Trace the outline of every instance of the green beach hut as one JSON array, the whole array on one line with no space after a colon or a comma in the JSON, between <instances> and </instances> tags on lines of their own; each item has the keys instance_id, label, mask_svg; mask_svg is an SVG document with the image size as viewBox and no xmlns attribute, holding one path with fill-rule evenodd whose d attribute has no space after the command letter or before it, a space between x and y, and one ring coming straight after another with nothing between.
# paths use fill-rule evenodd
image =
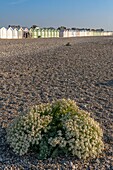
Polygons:
<instances>
[{"instance_id":1,"label":"green beach hut","mask_svg":"<svg viewBox=\"0 0 113 170\"><path fill-rule=\"evenodd\" d=\"M33 32L33 38L38 38L38 33L37 29L34 29Z\"/></svg>"},{"instance_id":2,"label":"green beach hut","mask_svg":"<svg viewBox=\"0 0 113 170\"><path fill-rule=\"evenodd\" d=\"M45 30L43 29L41 29L41 37L44 38L45 38Z\"/></svg>"},{"instance_id":3,"label":"green beach hut","mask_svg":"<svg viewBox=\"0 0 113 170\"><path fill-rule=\"evenodd\" d=\"M48 38L48 29L45 29L44 32L45 38Z\"/></svg>"},{"instance_id":4,"label":"green beach hut","mask_svg":"<svg viewBox=\"0 0 113 170\"><path fill-rule=\"evenodd\" d=\"M59 38L60 36L60 30L56 30L56 37Z\"/></svg>"},{"instance_id":5,"label":"green beach hut","mask_svg":"<svg viewBox=\"0 0 113 170\"><path fill-rule=\"evenodd\" d=\"M34 29L32 28L30 28L29 33L30 33L30 37L33 38L35 37L33 37Z\"/></svg>"},{"instance_id":6,"label":"green beach hut","mask_svg":"<svg viewBox=\"0 0 113 170\"><path fill-rule=\"evenodd\" d=\"M41 32L41 29L37 29L37 35L39 39L42 35Z\"/></svg>"}]
</instances>

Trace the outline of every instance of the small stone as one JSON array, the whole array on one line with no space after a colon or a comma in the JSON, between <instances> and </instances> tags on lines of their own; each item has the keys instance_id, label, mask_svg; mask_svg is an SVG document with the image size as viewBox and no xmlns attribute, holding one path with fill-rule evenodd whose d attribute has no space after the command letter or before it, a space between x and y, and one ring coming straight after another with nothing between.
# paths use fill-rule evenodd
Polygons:
<instances>
[{"instance_id":1,"label":"small stone","mask_svg":"<svg viewBox=\"0 0 113 170\"><path fill-rule=\"evenodd\" d=\"M100 164L100 160L98 159L96 159L96 163Z\"/></svg>"}]
</instances>

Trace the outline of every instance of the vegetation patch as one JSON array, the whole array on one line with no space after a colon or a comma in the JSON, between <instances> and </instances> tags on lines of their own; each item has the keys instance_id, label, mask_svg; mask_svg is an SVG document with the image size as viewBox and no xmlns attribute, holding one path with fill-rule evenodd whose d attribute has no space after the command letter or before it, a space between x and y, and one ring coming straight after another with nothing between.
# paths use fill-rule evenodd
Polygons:
<instances>
[{"instance_id":1,"label":"vegetation patch","mask_svg":"<svg viewBox=\"0 0 113 170\"><path fill-rule=\"evenodd\" d=\"M99 124L90 117L90 114L85 111L79 109L74 100L67 99L69 100L61 99L62 100L57 100L50 103L37 105L32 107L28 112L20 115L11 123L7 129L7 141L13 149L15 153L20 154L18 155L23 155L27 153L31 150L37 152L38 158L43 159L50 157L54 157L62 155L71 155L76 156L81 159L94 158L100 154L103 150L104 146L102 139L103 135L102 130L99 126Z\"/></svg>"}]
</instances>

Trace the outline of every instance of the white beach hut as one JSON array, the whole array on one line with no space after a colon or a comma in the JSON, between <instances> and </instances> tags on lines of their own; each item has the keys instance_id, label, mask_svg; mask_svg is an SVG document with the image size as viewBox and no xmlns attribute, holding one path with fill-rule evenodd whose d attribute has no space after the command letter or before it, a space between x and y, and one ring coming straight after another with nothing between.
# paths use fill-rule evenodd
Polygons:
<instances>
[{"instance_id":1,"label":"white beach hut","mask_svg":"<svg viewBox=\"0 0 113 170\"><path fill-rule=\"evenodd\" d=\"M12 39L13 37L13 30L10 26L7 30L7 39Z\"/></svg>"},{"instance_id":2,"label":"white beach hut","mask_svg":"<svg viewBox=\"0 0 113 170\"><path fill-rule=\"evenodd\" d=\"M104 36L107 36L107 32L105 30L104 32Z\"/></svg>"},{"instance_id":3,"label":"white beach hut","mask_svg":"<svg viewBox=\"0 0 113 170\"><path fill-rule=\"evenodd\" d=\"M24 32L23 28L21 27L18 31L18 38L21 39L23 38Z\"/></svg>"},{"instance_id":4,"label":"white beach hut","mask_svg":"<svg viewBox=\"0 0 113 170\"><path fill-rule=\"evenodd\" d=\"M113 32L109 31L108 34L109 36L113 36Z\"/></svg>"},{"instance_id":5,"label":"white beach hut","mask_svg":"<svg viewBox=\"0 0 113 170\"><path fill-rule=\"evenodd\" d=\"M73 30L73 37L76 37L77 35L77 30Z\"/></svg>"},{"instance_id":6,"label":"white beach hut","mask_svg":"<svg viewBox=\"0 0 113 170\"><path fill-rule=\"evenodd\" d=\"M101 34L101 36L104 36L104 31L102 31Z\"/></svg>"},{"instance_id":7,"label":"white beach hut","mask_svg":"<svg viewBox=\"0 0 113 170\"><path fill-rule=\"evenodd\" d=\"M76 30L76 36L79 37L80 37L80 30Z\"/></svg>"},{"instance_id":8,"label":"white beach hut","mask_svg":"<svg viewBox=\"0 0 113 170\"><path fill-rule=\"evenodd\" d=\"M89 31L85 30L84 35L85 36L89 36Z\"/></svg>"},{"instance_id":9,"label":"white beach hut","mask_svg":"<svg viewBox=\"0 0 113 170\"><path fill-rule=\"evenodd\" d=\"M67 30L64 30L63 33L63 37L66 37L67 35Z\"/></svg>"},{"instance_id":10,"label":"white beach hut","mask_svg":"<svg viewBox=\"0 0 113 170\"><path fill-rule=\"evenodd\" d=\"M4 27L3 26L0 30L2 31L0 31L1 33L1 37L2 39L6 39L7 37L7 29Z\"/></svg>"},{"instance_id":11,"label":"white beach hut","mask_svg":"<svg viewBox=\"0 0 113 170\"><path fill-rule=\"evenodd\" d=\"M69 30L65 30L65 37L69 37Z\"/></svg>"},{"instance_id":12,"label":"white beach hut","mask_svg":"<svg viewBox=\"0 0 113 170\"><path fill-rule=\"evenodd\" d=\"M69 37L69 30L64 30L64 35L62 36L66 38L67 37Z\"/></svg>"},{"instance_id":13,"label":"white beach hut","mask_svg":"<svg viewBox=\"0 0 113 170\"><path fill-rule=\"evenodd\" d=\"M73 34L72 30L69 30L68 33L68 37L72 37L73 36L72 32Z\"/></svg>"},{"instance_id":14,"label":"white beach hut","mask_svg":"<svg viewBox=\"0 0 113 170\"><path fill-rule=\"evenodd\" d=\"M13 33L13 39L18 39L18 29L16 28L14 28Z\"/></svg>"},{"instance_id":15,"label":"white beach hut","mask_svg":"<svg viewBox=\"0 0 113 170\"><path fill-rule=\"evenodd\" d=\"M80 37L86 36L85 35L85 31L84 30L80 30Z\"/></svg>"},{"instance_id":16,"label":"white beach hut","mask_svg":"<svg viewBox=\"0 0 113 170\"><path fill-rule=\"evenodd\" d=\"M74 32L75 34L75 30L71 30L71 37L74 37L75 36Z\"/></svg>"}]
</instances>

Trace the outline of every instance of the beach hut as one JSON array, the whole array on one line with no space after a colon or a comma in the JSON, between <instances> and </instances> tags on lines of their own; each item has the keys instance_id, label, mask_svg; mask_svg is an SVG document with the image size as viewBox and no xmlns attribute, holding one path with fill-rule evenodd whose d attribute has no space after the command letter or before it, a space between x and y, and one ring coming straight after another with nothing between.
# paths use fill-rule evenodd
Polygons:
<instances>
[{"instance_id":1,"label":"beach hut","mask_svg":"<svg viewBox=\"0 0 113 170\"><path fill-rule=\"evenodd\" d=\"M104 36L104 31L102 31L101 34L101 36Z\"/></svg>"},{"instance_id":2,"label":"beach hut","mask_svg":"<svg viewBox=\"0 0 113 170\"><path fill-rule=\"evenodd\" d=\"M72 30L70 28L68 31L68 37L72 37Z\"/></svg>"},{"instance_id":3,"label":"beach hut","mask_svg":"<svg viewBox=\"0 0 113 170\"><path fill-rule=\"evenodd\" d=\"M13 39L18 39L18 29L16 28L14 28L13 33Z\"/></svg>"},{"instance_id":4,"label":"beach hut","mask_svg":"<svg viewBox=\"0 0 113 170\"><path fill-rule=\"evenodd\" d=\"M80 37L80 30L77 30L76 33L77 37Z\"/></svg>"},{"instance_id":5,"label":"beach hut","mask_svg":"<svg viewBox=\"0 0 113 170\"><path fill-rule=\"evenodd\" d=\"M41 36L41 29L37 29L37 35L39 39Z\"/></svg>"},{"instance_id":6,"label":"beach hut","mask_svg":"<svg viewBox=\"0 0 113 170\"><path fill-rule=\"evenodd\" d=\"M110 36L110 32L108 30L107 35L108 36Z\"/></svg>"},{"instance_id":7,"label":"beach hut","mask_svg":"<svg viewBox=\"0 0 113 170\"><path fill-rule=\"evenodd\" d=\"M85 36L85 31L84 30L80 30L80 37Z\"/></svg>"},{"instance_id":8,"label":"beach hut","mask_svg":"<svg viewBox=\"0 0 113 170\"><path fill-rule=\"evenodd\" d=\"M97 33L95 29L93 32L93 36L97 36Z\"/></svg>"},{"instance_id":9,"label":"beach hut","mask_svg":"<svg viewBox=\"0 0 113 170\"><path fill-rule=\"evenodd\" d=\"M101 36L101 31L98 31L98 36Z\"/></svg>"},{"instance_id":10,"label":"beach hut","mask_svg":"<svg viewBox=\"0 0 113 170\"><path fill-rule=\"evenodd\" d=\"M90 32L90 36L94 36L94 31L92 29Z\"/></svg>"},{"instance_id":11,"label":"beach hut","mask_svg":"<svg viewBox=\"0 0 113 170\"><path fill-rule=\"evenodd\" d=\"M95 31L95 36L98 36L98 31Z\"/></svg>"},{"instance_id":12,"label":"beach hut","mask_svg":"<svg viewBox=\"0 0 113 170\"><path fill-rule=\"evenodd\" d=\"M53 39L54 35L54 29L51 29L51 36Z\"/></svg>"},{"instance_id":13,"label":"beach hut","mask_svg":"<svg viewBox=\"0 0 113 170\"><path fill-rule=\"evenodd\" d=\"M13 30L10 26L7 30L7 39L12 39L13 37Z\"/></svg>"},{"instance_id":14,"label":"beach hut","mask_svg":"<svg viewBox=\"0 0 113 170\"><path fill-rule=\"evenodd\" d=\"M35 28L33 31L33 38L38 38L38 30Z\"/></svg>"},{"instance_id":15,"label":"beach hut","mask_svg":"<svg viewBox=\"0 0 113 170\"><path fill-rule=\"evenodd\" d=\"M64 30L63 33L63 34L64 39L67 35L67 30Z\"/></svg>"},{"instance_id":16,"label":"beach hut","mask_svg":"<svg viewBox=\"0 0 113 170\"><path fill-rule=\"evenodd\" d=\"M29 33L31 38L35 37L34 36L33 33L34 35L34 29L32 28L30 28Z\"/></svg>"},{"instance_id":17,"label":"beach hut","mask_svg":"<svg viewBox=\"0 0 113 170\"><path fill-rule=\"evenodd\" d=\"M108 34L108 36L113 36L113 32L109 31Z\"/></svg>"},{"instance_id":18,"label":"beach hut","mask_svg":"<svg viewBox=\"0 0 113 170\"><path fill-rule=\"evenodd\" d=\"M44 29L44 37L47 38L48 38L48 29Z\"/></svg>"},{"instance_id":19,"label":"beach hut","mask_svg":"<svg viewBox=\"0 0 113 170\"><path fill-rule=\"evenodd\" d=\"M76 30L71 30L71 37L74 37L74 31Z\"/></svg>"},{"instance_id":20,"label":"beach hut","mask_svg":"<svg viewBox=\"0 0 113 170\"><path fill-rule=\"evenodd\" d=\"M67 34L66 32L67 36L65 37L67 37L71 36L69 35L70 29L67 29Z\"/></svg>"},{"instance_id":21,"label":"beach hut","mask_svg":"<svg viewBox=\"0 0 113 170\"><path fill-rule=\"evenodd\" d=\"M89 31L87 30L84 31L84 36L89 36Z\"/></svg>"},{"instance_id":22,"label":"beach hut","mask_svg":"<svg viewBox=\"0 0 113 170\"><path fill-rule=\"evenodd\" d=\"M7 37L7 29L4 27L3 26L0 30L1 30L1 37L2 39L6 39Z\"/></svg>"},{"instance_id":23,"label":"beach hut","mask_svg":"<svg viewBox=\"0 0 113 170\"><path fill-rule=\"evenodd\" d=\"M56 37L59 38L60 36L60 31L58 30L56 30Z\"/></svg>"},{"instance_id":24,"label":"beach hut","mask_svg":"<svg viewBox=\"0 0 113 170\"><path fill-rule=\"evenodd\" d=\"M45 30L43 28L41 31L41 37L44 38L45 38Z\"/></svg>"},{"instance_id":25,"label":"beach hut","mask_svg":"<svg viewBox=\"0 0 113 170\"><path fill-rule=\"evenodd\" d=\"M48 38L51 38L51 29L48 29Z\"/></svg>"},{"instance_id":26,"label":"beach hut","mask_svg":"<svg viewBox=\"0 0 113 170\"><path fill-rule=\"evenodd\" d=\"M73 37L76 37L77 35L77 30L73 30Z\"/></svg>"},{"instance_id":27,"label":"beach hut","mask_svg":"<svg viewBox=\"0 0 113 170\"><path fill-rule=\"evenodd\" d=\"M64 30L59 30L59 37L64 37Z\"/></svg>"},{"instance_id":28,"label":"beach hut","mask_svg":"<svg viewBox=\"0 0 113 170\"><path fill-rule=\"evenodd\" d=\"M54 37L57 37L57 30L55 28L54 33Z\"/></svg>"},{"instance_id":29,"label":"beach hut","mask_svg":"<svg viewBox=\"0 0 113 170\"><path fill-rule=\"evenodd\" d=\"M53 37L56 37L56 31L57 30L53 29Z\"/></svg>"},{"instance_id":30,"label":"beach hut","mask_svg":"<svg viewBox=\"0 0 113 170\"><path fill-rule=\"evenodd\" d=\"M107 32L105 30L104 35L105 36L107 36Z\"/></svg>"},{"instance_id":31,"label":"beach hut","mask_svg":"<svg viewBox=\"0 0 113 170\"><path fill-rule=\"evenodd\" d=\"M65 29L67 30L64 30L63 37L66 37L64 38L69 37L69 30Z\"/></svg>"},{"instance_id":32,"label":"beach hut","mask_svg":"<svg viewBox=\"0 0 113 170\"><path fill-rule=\"evenodd\" d=\"M23 38L24 32L23 28L21 27L18 31L18 38L21 39Z\"/></svg>"}]
</instances>

